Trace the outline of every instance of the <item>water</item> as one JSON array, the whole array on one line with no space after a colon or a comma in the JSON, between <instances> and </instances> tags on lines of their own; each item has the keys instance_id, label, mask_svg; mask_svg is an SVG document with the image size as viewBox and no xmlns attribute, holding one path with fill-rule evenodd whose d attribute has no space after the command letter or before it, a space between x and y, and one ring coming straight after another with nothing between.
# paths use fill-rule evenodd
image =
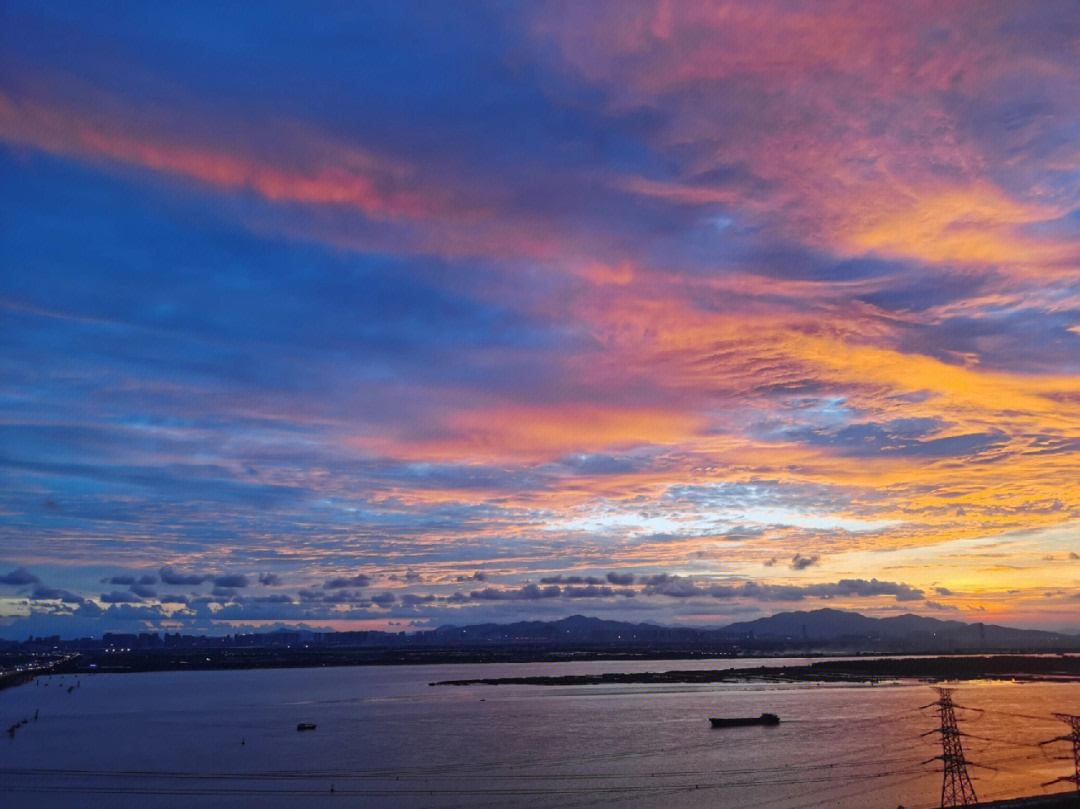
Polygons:
<instances>
[{"instance_id":1,"label":"water","mask_svg":"<svg viewBox=\"0 0 1080 809\"><path fill-rule=\"evenodd\" d=\"M0 736L0 800L4 807L264 807L353 806L419 809L610 806L643 809L752 806L761 809L937 806L941 787L940 763L921 764L939 753L934 713L920 708L937 697L926 685L897 684L874 686L724 684L666 685L428 687L428 681L457 678L760 665L760 661L723 660L428 666L164 673L41 678L32 684L0 692L0 729L41 710L12 740ZM1071 749L1063 744L1039 747L1038 742L1067 732L1052 712L1080 713L1080 684L960 683L953 698L971 710L959 713L967 758L995 768L970 771L980 800L1052 791L1039 784L1071 772ZM712 715L754 715L772 711L784 719L780 726L712 730L706 719ZM317 722L316 731L297 733L297 722Z\"/></svg>"}]
</instances>

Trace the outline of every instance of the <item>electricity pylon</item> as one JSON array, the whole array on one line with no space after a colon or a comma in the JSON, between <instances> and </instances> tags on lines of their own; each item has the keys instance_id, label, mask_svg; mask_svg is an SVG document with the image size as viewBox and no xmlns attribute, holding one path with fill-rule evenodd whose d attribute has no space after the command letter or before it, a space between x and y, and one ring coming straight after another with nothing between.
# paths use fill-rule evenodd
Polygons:
<instances>
[{"instance_id":1,"label":"electricity pylon","mask_svg":"<svg viewBox=\"0 0 1080 809\"><path fill-rule=\"evenodd\" d=\"M1061 741L1068 741L1073 744L1074 775L1064 776L1046 783L1043 786L1061 782L1073 782L1080 793L1080 715L1055 713L1054 716L1070 725L1071 731L1070 735L1060 736L1040 744L1049 744Z\"/></svg>"},{"instance_id":2,"label":"electricity pylon","mask_svg":"<svg viewBox=\"0 0 1080 809\"><path fill-rule=\"evenodd\" d=\"M939 695L939 700L931 705L937 706L940 719L940 728L932 732L940 732L942 739L943 753L929 761L939 760L943 762L943 780L941 796L941 807L971 806L978 802L967 769L967 761L964 756L961 741L961 734L958 728L955 713L955 705L952 700L952 688L935 688Z\"/></svg>"}]
</instances>

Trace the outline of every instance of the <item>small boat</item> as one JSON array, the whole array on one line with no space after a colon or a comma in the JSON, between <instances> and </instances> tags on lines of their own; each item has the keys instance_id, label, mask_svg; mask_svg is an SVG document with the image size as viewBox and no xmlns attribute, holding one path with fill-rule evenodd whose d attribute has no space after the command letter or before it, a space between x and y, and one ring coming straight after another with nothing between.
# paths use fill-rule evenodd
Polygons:
<instances>
[{"instance_id":1,"label":"small boat","mask_svg":"<svg viewBox=\"0 0 1080 809\"><path fill-rule=\"evenodd\" d=\"M758 725L771 726L779 724L780 719L776 714L770 713L763 713L758 717L730 717L718 718L714 717L709 720L713 728L741 727L746 726L754 726Z\"/></svg>"},{"instance_id":2,"label":"small boat","mask_svg":"<svg viewBox=\"0 0 1080 809\"><path fill-rule=\"evenodd\" d=\"M315 723L304 723L302 722L297 725L297 731L304 731L313 730L317 727Z\"/></svg>"}]
</instances>

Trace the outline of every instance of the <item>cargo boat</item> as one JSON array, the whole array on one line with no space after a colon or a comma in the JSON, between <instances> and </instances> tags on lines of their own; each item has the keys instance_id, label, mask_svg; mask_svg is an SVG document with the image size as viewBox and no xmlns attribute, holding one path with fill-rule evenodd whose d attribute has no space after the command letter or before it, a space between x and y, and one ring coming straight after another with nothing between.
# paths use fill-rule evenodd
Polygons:
<instances>
[{"instance_id":1,"label":"cargo boat","mask_svg":"<svg viewBox=\"0 0 1080 809\"><path fill-rule=\"evenodd\" d=\"M754 726L758 725L771 726L779 724L780 720L776 714L770 713L763 713L758 717L728 717L720 718L714 717L709 720L713 728L741 727L746 726Z\"/></svg>"}]
</instances>

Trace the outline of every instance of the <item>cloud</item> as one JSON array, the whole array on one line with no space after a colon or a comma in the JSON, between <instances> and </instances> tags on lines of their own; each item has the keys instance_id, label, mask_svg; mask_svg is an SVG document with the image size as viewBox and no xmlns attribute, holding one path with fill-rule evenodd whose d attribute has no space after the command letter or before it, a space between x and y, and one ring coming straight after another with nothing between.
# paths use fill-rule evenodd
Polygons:
<instances>
[{"instance_id":1,"label":"cloud","mask_svg":"<svg viewBox=\"0 0 1080 809\"><path fill-rule=\"evenodd\" d=\"M302 600L312 602L320 602L330 604L371 604L370 598L359 590L335 589L329 592L321 591L301 590L299 594Z\"/></svg>"},{"instance_id":2,"label":"cloud","mask_svg":"<svg viewBox=\"0 0 1080 809\"><path fill-rule=\"evenodd\" d=\"M207 581L210 577L206 575L180 571L171 566L163 566L159 572L161 582L166 585L177 586L197 585Z\"/></svg>"},{"instance_id":3,"label":"cloud","mask_svg":"<svg viewBox=\"0 0 1080 809\"><path fill-rule=\"evenodd\" d=\"M609 572L606 577L607 581L612 584L623 586L628 586L634 583L635 578L634 574L629 573Z\"/></svg>"},{"instance_id":4,"label":"cloud","mask_svg":"<svg viewBox=\"0 0 1080 809\"><path fill-rule=\"evenodd\" d=\"M42 99L22 105L4 130L5 140L31 144L45 151L94 162L103 160L194 180L225 190L255 193L272 202L344 206L376 216L412 216L433 211L437 203L418 188L398 188L402 175L390 167L391 158L368 155L345 143L325 151L327 134L318 132L301 133L299 124L293 124L283 136L310 139L313 152L304 161L325 162L320 168L289 169L266 154L261 158L251 153L232 152L207 144L177 143L167 127L150 135L136 113L116 97L69 77L70 82L79 83L90 104L88 108L78 109ZM109 121L128 120L122 132L109 126ZM142 130L142 138L133 134L136 128Z\"/></svg>"},{"instance_id":5,"label":"cloud","mask_svg":"<svg viewBox=\"0 0 1080 809\"><path fill-rule=\"evenodd\" d=\"M604 580L593 576L578 576L574 575L570 576L557 575L544 577L540 579L540 584L600 585L604 583Z\"/></svg>"},{"instance_id":6,"label":"cloud","mask_svg":"<svg viewBox=\"0 0 1080 809\"><path fill-rule=\"evenodd\" d=\"M338 589L350 587L365 587L370 586L372 580L370 576L362 572L351 577L337 577L326 581L323 586L329 589Z\"/></svg>"},{"instance_id":7,"label":"cloud","mask_svg":"<svg viewBox=\"0 0 1080 809\"><path fill-rule=\"evenodd\" d=\"M820 555L807 556L796 553L793 557L789 566L795 570L803 570L809 567L816 565L820 562Z\"/></svg>"},{"instance_id":8,"label":"cloud","mask_svg":"<svg viewBox=\"0 0 1080 809\"><path fill-rule=\"evenodd\" d=\"M38 583L40 581L38 577L26 569L21 567L13 570L6 574L0 576L0 584L17 586L22 585Z\"/></svg>"},{"instance_id":9,"label":"cloud","mask_svg":"<svg viewBox=\"0 0 1080 809\"><path fill-rule=\"evenodd\" d=\"M614 596L618 592L611 587L593 584L583 586L569 585L563 588L562 593L563 597L568 598L604 598Z\"/></svg>"},{"instance_id":10,"label":"cloud","mask_svg":"<svg viewBox=\"0 0 1080 809\"><path fill-rule=\"evenodd\" d=\"M809 598L831 599L838 598L869 598L881 596L892 596L898 601L913 601L925 599L925 592L905 584L871 579L843 579L834 583L795 585L775 584L750 581L729 584L700 582L688 577L660 574L649 577L642 591L644 595L656 595L679 599L707 596L721 600L741 598L765 602L782 602L799 601Z\"/></svg>"},{"instance_id":11,"label":"cloud","mask_svg":"<svg viewBox=\"0 0 1080 809\"><path fill-rule=\"evenodd\" d=\"M958 612L959 608L955 606L940 603L934 601L928 600L924 603L926 608L935 610L944 611Z\"/></svg>"},{"instance_id":12,"label":"cloud","mask_svg":"<svg viewBox=\"0 0 1080 809\"><path fill-rule=\"evenodd\" d=\"M212 580L216 588L244 588L248 586L248 580L246 576L241 574L230 574L216 577Z\"/></svg>"},{"instance_id":13,"label":"cloud","mask_svg":"<svg viewBox=\"0 0 1080 809\"><path fill-rule=\"evenodd\" d=\"M112 591L114 592L101 594L99 600L105 603L115 604L141 603L142 599L133 592L117 591Z\"/></svg>"},{"instance_id":14,"label":"cloud","mask_svg":"<svg viewBox=\"0 0 1080 809\"><path fill-rule=\"evenodd\" d=\"M264 586L279 586L283 583L281 577L274 573L261 573L258 578L259 583Z\"/></svg>"},{"instance_id":15,"label":"cloud","mask_svg":"<svg viewBox=\"0 0 1080 809\"><path fill-rule=\"evenodd\" d=\"M924 591L906 584L885 581L856 579L844 579L839 581L834 585L827 585L822 589L830 595L845 596L868 596L891 595L898 601L915 601L925 599Z\"/></svg>"},{"instance_id":16,"label":"cloud","mask_svg":"<svg viewBox=\"0 0 1080 809\"><path fill-rule=\"evenodd\" d=\"M505 601L510 600L514 601L523 600L528 601L559 597L562 593L562 589L557 585L550 585L542 587L532 582L516 589L504 589L486 588L468 593L471 600L486 601Z\"/></svg>"},{"instance_id":17,"label":"cloud","mask_svg":"<svg viewBox=\"0 0 1080 809\"><path fill-rule=\"evenodd\" d=\"M873 598L881 596L891 596L901 602L922 600L926 597L923 591L905 584L885 581L856 579L844 579L834 583L828 583L801 585L776 585L747 582L740 587L720 594L713 592L715 597L730 597L735 595L760 601L798 601L808 598L830 599L839 598Z\"/></svg>"},{"instance_id":18,"label":"cloud","mask_svg":"<svg viewBox=\"0 0 1080 809\"><path fill-rule=\"evenodd\" d=\"M642 591L648 595L662 595L677 598L688 598L694 596L702 595L705 591L690 578L679 576L670 576L666 574L652 575L643 581L647 584Z\"/></svg>"},{"instance_id":19,"label":"cloud","mask_svg":"<svg viewBox=\"0 0 1080 809\"><path fill-rule=\"evenodd\" d=\"M42 585L38 585L32 590L30 598L33 600L59 600L64 603L77 604L82 604L85 599L78 595L66 590L46 587Z\"/></svg>"}]
</instances>

